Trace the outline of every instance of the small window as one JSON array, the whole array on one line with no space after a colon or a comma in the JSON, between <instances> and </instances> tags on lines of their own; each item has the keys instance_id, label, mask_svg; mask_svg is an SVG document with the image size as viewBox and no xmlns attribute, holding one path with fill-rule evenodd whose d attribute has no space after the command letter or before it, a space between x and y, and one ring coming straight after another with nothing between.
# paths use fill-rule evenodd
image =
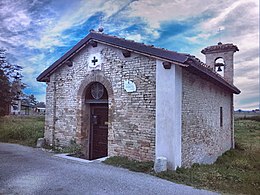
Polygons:
<instances>
[{"instance_id":1,"label":"small window","mask_svg":"<svg viewBox=\"0 0 260 195\"><path fill-rule=\"evenodd\" d=\"M104 102L102 103L106 102L107 104L108 100L108 96L106 88L100 83L96 82L93 83L89 86L87 87L85 99L86 103L88 102L88 103L92 102L90 103L99 103Z\"/></svg>"},{"instance_id":2,"label":"small window","mask_svg":"<svg viewBox=\"0 0 260 195\"><path fill-rule=\"evenodd\" d=\"M95 83L93 83L91 87L91 94L93 98L98 100L99 99L103 96L104 92L104 88L102 84L97 82Z\"/></svg>"},{"instance_id":3,"label":"small window","mask_svg":"<svg viewBox=\"0 0 260 195\"><path fill-rule=\"evenodd\" d=\"M224 108L220 107L220 127L223 127L223 109Z\"/></svg>"}]
</instances>

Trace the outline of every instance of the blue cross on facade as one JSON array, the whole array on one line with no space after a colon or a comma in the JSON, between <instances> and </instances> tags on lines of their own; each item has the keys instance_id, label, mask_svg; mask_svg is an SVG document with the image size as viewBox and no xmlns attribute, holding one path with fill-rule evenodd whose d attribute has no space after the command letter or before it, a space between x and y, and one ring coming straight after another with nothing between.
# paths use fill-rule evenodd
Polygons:
<instances>
[{"instance_id":1,"label":"blue cross on facade","mask_svg":"<svg viewBox=\"0 0 260 195\"><path fill-rule=\"evenodd\" d=\"M91 61L94 65L95 67L96 63L97 61L98 63L98 59L96 59L95 55L92 61Z\"/></svg>"}]
</instances>

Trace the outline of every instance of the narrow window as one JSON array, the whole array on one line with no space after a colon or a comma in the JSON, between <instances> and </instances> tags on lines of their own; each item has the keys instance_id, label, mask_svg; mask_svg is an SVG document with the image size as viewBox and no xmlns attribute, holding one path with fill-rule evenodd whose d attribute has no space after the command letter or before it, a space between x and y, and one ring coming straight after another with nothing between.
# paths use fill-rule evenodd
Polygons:
<instances>
[{"instance_id":1,"label":"narrow window","mask_svg":"<svg viewBox=\"0 0 260 195\"><path fill-rule=\"evenodd\" d=\"M223 127L223 109L224 108L220 107L220 127Z\"/></svg>"}]
</instances>

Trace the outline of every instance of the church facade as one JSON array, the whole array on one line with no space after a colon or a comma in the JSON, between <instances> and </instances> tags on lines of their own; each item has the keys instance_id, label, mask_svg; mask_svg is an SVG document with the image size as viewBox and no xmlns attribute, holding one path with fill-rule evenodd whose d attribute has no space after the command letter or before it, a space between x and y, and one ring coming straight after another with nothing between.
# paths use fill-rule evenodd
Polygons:
<instances>
[{"instance_id":1,"label":"church facade","mask_svg":"<svg viewBox=\"0 0 260 195\"><path fill-rule=\"evenodd\" d=\"M233 54L238 50L237 46L230 44L220 44L206 48L201 52L206 55L206 65L195 57L187 54L183 54L104 34L99 32L91 31L88 35L37 77L38 81L47 83L46 101L45 139L48 144L59 147L68 146L74 141L81 145L86 158L91 160L107 156L124 156L141 161L154 160L158 157L167 157L168 169L174 169L179 166L189 166L195 163L213 163L217 157L234 146L233 109L233 94L241 93L233 84ZM216 73L215 68L223 70L223 77Z\"/></svg>"}]
</instances>

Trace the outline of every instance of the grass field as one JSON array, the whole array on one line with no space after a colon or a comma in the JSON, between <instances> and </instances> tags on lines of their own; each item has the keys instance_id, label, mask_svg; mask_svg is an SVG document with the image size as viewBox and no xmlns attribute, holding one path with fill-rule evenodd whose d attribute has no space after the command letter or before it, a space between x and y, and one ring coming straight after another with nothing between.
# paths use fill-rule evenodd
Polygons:
<instances>
[{"instance_id":1,"label":"grass field","mask_svg":"<svg viewBox=\"0 0 260 195\"><path fill-rule=\"evenodd\" d=\"M235 123L235 132L236 148L225 153L212 165L200 165L196 164L189 168L179 168L175 171L169 171L156 174L153 170L153 162L141 162L129 160L125 157L112 157L106 160L105 163L126 168L133 171L143 172L175 182L219 192L231 194L259 194L260 190L260 117L254 117L250 119L236 120ZM43 137L44 121L44 117L4 117L0 119L0 142L9 142L22 144L31 146L35 146L36 142L39 137Z\"/></svg>"},{"instance_id":2,"label":"grass field","mask_svg":"<svg viewBox=\"0 0 260 195\"><path fill-rule=\"evenodd\" d=\"M11 116L7 116L5 117L1 117L0 120L0 141L2 142L6 142L17 143L30 146L35 146L38 138L43 137L44 125L44 116L32 117L21 117Z\"/></svg>"},{"instance_id":3,"label":"grass field","mask_svg":"<svg viewBox=\"0 0 260 195\"><path fill-rule=\"evenodd\" d=\"M112 157L106 160L105 163L126 168L130 170L148 173L152 175L178 183L184 184L200 188L231 194L259 194L260 190L260 117L255 117L254 120L235 120L235 132L236 148L225 153L212 165L200 165L196 164L189 168L179 168L175 171L168 171L157 174L153 171L153 162L139 163L141 162L129 160L125 157Z\"/></svg>"}]
</instances>

